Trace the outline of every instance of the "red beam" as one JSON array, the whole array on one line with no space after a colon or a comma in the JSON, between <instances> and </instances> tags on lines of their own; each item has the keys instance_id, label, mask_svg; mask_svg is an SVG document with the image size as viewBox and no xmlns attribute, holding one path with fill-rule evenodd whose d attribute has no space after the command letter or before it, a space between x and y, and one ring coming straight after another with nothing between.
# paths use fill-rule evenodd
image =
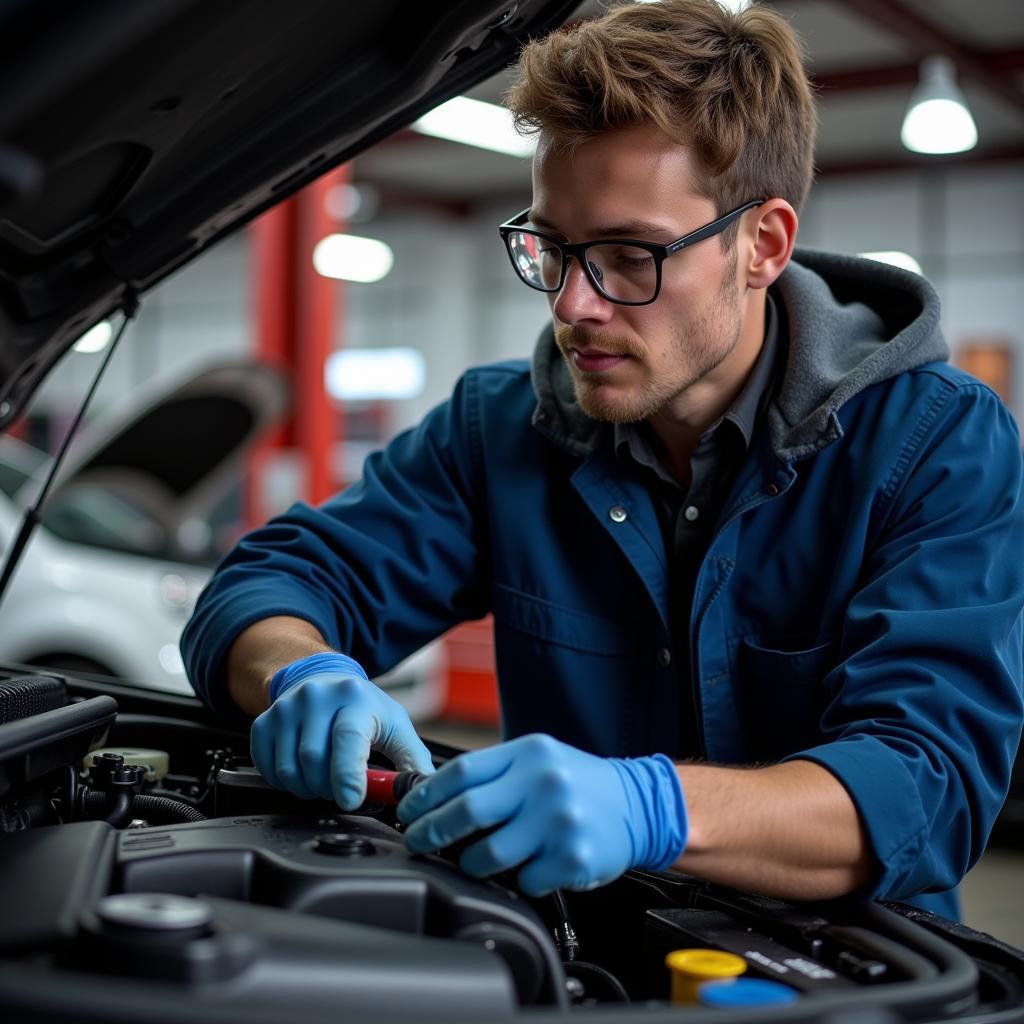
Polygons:
<instances>
[{"instance_id":1,"label":"red beam","mask_svg":"<svg viewBox=\"0 0 1024 1024\"><path fill-rule=\"evenodd\" d=\"M919 78L919 63L886 66L853 68L846 70L812 74L812 81L822 94L846 92L855 92L873 89L909 86L916 84Z\"/></svg>"},{"instance_id":2,"label":"red beam","mask_svg":"<svg viewBox=\"0 0 1024 1024\"><path fill-rule=\"evenodd\" d=\"M859 67L834 71L825 71L813 74L812 79L817 88L823 92L850 92L892 87L912 86L918 82L920 74L920 62L891 65ZM998 72L1012 74L1024 71L1024 49L1013 49L976 51L977 56L988 66Z\"/></svg>"},{"instance_id":3,"label":"red beam","mask_svg":"<svg viewBox=\"0 0 1024 1024\"><path fill-rule=\"evenodd\" d=\"M882 155L847 161L839 160L821 165L818 170L817 180L827 177L896 171L914 171L937 167L981 166L1018 162L1024 163L1024 146L1009 146L998 148L978 148L964 153L943 155L918 155L907 152L901 155Z\"/></svg>"},{"instance_id":4,"label":"red beam","mask_svg":"<svg viewBox=\"0 0 1024 1024\"><path fill-rule=\"evenodd\" d=\"M919 59L934 54L947 56L955 62L960 74L973 79L1001 97L1019 112L1024 112L1024 94L1010 73L1004 73L987 61L983 52L962 44L936 25L905 6L898 0L834 0L864 18L883 26L897 35Z\"/></svg>"}]
</instances>

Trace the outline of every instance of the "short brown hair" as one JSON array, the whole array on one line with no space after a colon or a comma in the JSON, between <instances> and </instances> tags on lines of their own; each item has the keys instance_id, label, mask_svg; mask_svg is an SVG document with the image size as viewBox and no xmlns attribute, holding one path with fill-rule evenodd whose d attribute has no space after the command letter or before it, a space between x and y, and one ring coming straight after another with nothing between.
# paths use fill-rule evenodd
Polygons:
<instances>
[{"instance_id":1,"label":"short brown hair","mask_svg":"<svg viewBox=\"0 0 1024 1024\"><path fill-rule=\"evenodd\" d=\"M693 187L716 203L719 215L751 199L782 197L799 211L811 185L817 116L814 94L803 65L803 46L787 22L775 12L753 5L734 15L715 0L664 0L615 7L599 18L581 22L527 45L520 56L519 77L505 98L521 134L543 133L559 146L571 147L601 132L615 128L652 123L676 141L694 148L704 172Z\"/></svg>"}]
</instances>

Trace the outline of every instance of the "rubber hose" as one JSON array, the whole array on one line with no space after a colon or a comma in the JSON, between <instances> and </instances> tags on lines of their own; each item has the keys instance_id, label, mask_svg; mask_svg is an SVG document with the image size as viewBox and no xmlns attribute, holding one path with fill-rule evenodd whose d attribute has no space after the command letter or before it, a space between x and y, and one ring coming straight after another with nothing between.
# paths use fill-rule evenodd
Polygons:
<instances>
[{"instance_id":1,"label":"rubber hose","mask_svg":"<svg viewBox=\"0 0 1024 1024\"><path fill-rule=\"evenodd\" d=\"M113 808L106 817L107 821L117 827L122 827L134 816L144 817L156 824L168 824L192 822L208 820L204 814L185 802L166 797L147 794L119 794ZM85 809L105 809L109 799L105 792L93 790L85 795Z\"/></svg>"},{"instance_id":2,"label":"rubber hose","mask_svg":"<svg viewBox=\"0 0 1024 1024\"><path fill-rule=\"evenodd\" d=\"M119 792L116 796L113 807L105 818L106 822L117 828L123 827L130 819L133 808L133 794L129 792Z\"/></svg>"},{"instance_id":3,"label":"rubber hose","mask_svg":"<svg viewBox=\"0 0 1024 1024\"><path fill-rule=\"evenodd\" d=\"M184 802L166 797L147 794L137 794L131 807L133 814L156 824L167 824L206 821L207 817L194 807Z\"/></svg>"}]
</instances>

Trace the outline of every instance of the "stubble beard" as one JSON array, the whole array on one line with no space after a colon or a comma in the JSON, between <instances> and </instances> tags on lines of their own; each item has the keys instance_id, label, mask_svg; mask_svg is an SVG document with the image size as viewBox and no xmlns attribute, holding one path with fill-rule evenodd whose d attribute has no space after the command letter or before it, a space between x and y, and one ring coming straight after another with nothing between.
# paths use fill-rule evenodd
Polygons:
<instances>
[{"instance_id":1,"label":"stubble beard","mask_svg":"<svg viewBox=\"0 0 1024 1024\"><path fill-rule=\"evenodd\" d=\"M664 373L647 373L639 385L627 390L615 388L602 379L602 374L581 372L573 362L569 349L592 347L611 353L628 356L640 363L645 362L645 352L630 339L594 335L585 329L568 325L558 326L555 331L556 341L570 369L578 405L591 418L608 423L635 423L647 420L717 368L739 343L741 329L738 298L735 291L736 253L710 305L691 327L681 328L672 339Z\"/></svg>"}]
</instances>

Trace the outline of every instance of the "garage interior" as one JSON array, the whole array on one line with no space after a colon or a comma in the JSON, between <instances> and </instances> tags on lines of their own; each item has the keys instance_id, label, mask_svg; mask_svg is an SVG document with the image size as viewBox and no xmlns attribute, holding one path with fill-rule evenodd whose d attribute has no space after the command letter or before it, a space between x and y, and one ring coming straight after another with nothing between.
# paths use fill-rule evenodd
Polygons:
<instances>
[{"instance_id":1,"label":"garage interior","mask_svg":"<svg viewBox=\"0 0 1024 1024\"><path fill-rule=\"evenodd\" d=\"M246 526L261 522L295 500L318 501L357 478L364 458L447 396L458 375L471 365L527 355L547 316L544 297L528 293L511 275L495 227L530 202L529 159L431 136L413 127L385 140L219 245L148 294L98 389L90 430L136 391L195 375L213 363L262 358L284 365L303 400L281 411L271 429L241 455L214 508L192 513L179 524L205 571ZM801 218L799 245L911 262L938 288L953 361L993 386L1020 422L1024 413L1024 5L1015 0L771 0L763 1L789 19L807 44L809 69L819 91L821 120L816 183ZM396 681L395 695L408 701L422 734L461 746L482 746L498 736L490 630L486 621L459 627ZM963 885L964 921L1012 944L1024 947L1024 820L1004 829ZM912 153L900 142L901 126L924 62L937 57L950 62L977 129L977 145L959 154ZM43 452L54 453L105 349L95 334L68 355L9 433ZM324 237L347 233L385 244L394 265L373 282L328 278L314 270L311 250ZM500 74L470 91L469 98L496 105L509 82ZM183 612L195 595L191 576L167 583L169 601ZM362 358L364 390L346 391L350 379L340 368L342 355ZM152 652L168 676L188 686L167 644ZM593 18L603 6L587 0L572 17ZM0 657L21 660L25 652L8 648L0 635ZM86 669L118 672L97 659ZM442 258L448 271L440 283L435 270Z\"/></svg>"}]
</instances>

